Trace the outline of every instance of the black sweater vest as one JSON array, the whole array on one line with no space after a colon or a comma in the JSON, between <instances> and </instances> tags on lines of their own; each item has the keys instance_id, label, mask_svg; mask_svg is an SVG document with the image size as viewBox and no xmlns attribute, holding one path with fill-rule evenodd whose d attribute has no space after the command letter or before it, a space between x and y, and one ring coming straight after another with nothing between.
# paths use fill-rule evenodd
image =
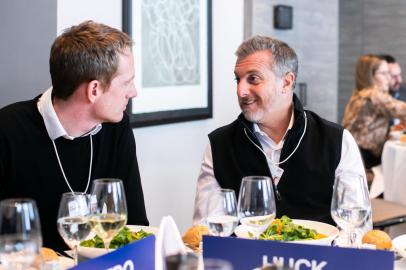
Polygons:
<instances>
[{"instance_id":1,"label":"black sweater vest","mask_svg":"<svg viewBox=\"0 0 406 270\"><path fill-rule=\"evenodd\" d=\"M307 119L307 129L300 145L295 153L284 163L280 165L284 172L277 187L281 198L276 199L277 217L287 215L292 218L314 220L334 224L330 214L330 208L336 168L340 162L341 154L343 127L321 118L313 112L306 111ZM216 179L221 187L233 189L238 197L242 177L253 175L259 175L272 176L269 167L263 153L248 139L247 135L260 147L262 147L252 131L253 125L240 115L237 120L226 126L220 128L209 134L213 159L214 174ZM291 154L303 133L305 120L303 108L296 96L294 96L294 112L295 118L293 127L286 135L280 158L281 161ZM246 129L247 136L243 130Z\"/></svg>"}]
</instances>

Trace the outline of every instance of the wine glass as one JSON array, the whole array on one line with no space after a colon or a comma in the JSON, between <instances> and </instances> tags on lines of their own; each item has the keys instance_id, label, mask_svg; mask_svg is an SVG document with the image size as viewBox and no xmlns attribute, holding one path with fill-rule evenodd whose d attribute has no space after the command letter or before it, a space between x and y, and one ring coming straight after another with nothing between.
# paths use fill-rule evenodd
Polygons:
<instances>
[{"instance_id":1,"label":"wine glass","mask_svg":"<svg viewBox=\"0 0 406 270\"><path fill-rule=\"evenodd\" d=\"M252 234L254 238L258 238L259 234L263 232L271 223L275 217L276 213L275 199L273 190L272 181L269 177L263 176L247 176L242 179L238 202L238 210L241 224Z\"/></svg>"},{"instance_id":2,"label":"wine glass","mask_svg":"<svg viewBox=\"0 0 406 270\"><path fill-rule=\"evenodd\" d=\"M5 199L0 202L0 260L4 269L27 269L29 265L33 262L42 245L42 240L39 216L35 201L31 199L21 198L17 198L13 199Z\"/></svg>"},{"instance_id":3,"label":"wine glass","mask_svg":"<svg viewBox=\"0 0 406 270\"><path fill-rule=\"evenodd\" d=\"M362 175L351 173L344 173L336 177L333 192L331 207L331 213L332 217L337 224L347 235L347 245L351 247L356 246L356 238L355 229L363 224L369 215L371 210L370 202L366 180Z\"/></svg>"},{"instance_id":4,"label":"wine glass","mask_svg":"<svg viewBox=\"0 0 406 270\"><path fill-rule=\"evenodd\" d=\"M209 197L207 217L206 221L211 234L217 236L230 236L233 232L238 223L236 198L234 190L228 189L218 189Z\"/></svg>"},{"instance_id":5,"label":"wine glass","mask_svg":"<svg viewBox=\"0 0 406 270\"><path fill-rule=\"evenodd\" d=\"M89 203L89 199L88 195L82 193L74 192L69 192L67 193L63 193L61 199L59 207L57 223L57 227L60 234L66 243L72 248L73 252L74 264L77 265L78 261L77 249L81 241L87 238L91 230L91 227L89 222L90 212Z\"/></svg>"},{"instance_id":6,"label":"wine glass","mask_svg":"<svg viewBox=\"0 0 406 270\"><path fill-rule=\"evenodd\" d=\"M90 218L90 223L94 233L98 235L103 241L107 252L111 241L125 225L127 221L127 210L126 201L123 184L121 180L117 179L103 178L105 179L98 179L93 181L91 195L91 204L92 214Z\"/></svg>"}]
</instances>

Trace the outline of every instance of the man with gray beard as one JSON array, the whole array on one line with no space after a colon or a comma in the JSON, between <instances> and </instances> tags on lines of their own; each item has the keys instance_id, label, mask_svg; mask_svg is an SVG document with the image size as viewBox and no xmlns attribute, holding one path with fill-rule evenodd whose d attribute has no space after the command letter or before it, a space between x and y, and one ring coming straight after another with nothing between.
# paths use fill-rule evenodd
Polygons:
<instances>
[{"instance_id":1,"label":"man with gray beard","mask_svg":"<svg viewBox=\"0 0 406 270\"><path fill-rule=\"evenodd\" d=\"M219 188L226 188L234 190L238 198L242 178L246 176L261 175L270 177L273 181L276 201L277 217L287 214L290 218L314 220L334 224L330 214L330 208L335 178L342 173L353 173L365 177L365 173L361 157L356 142L349 132L338 125L323 119L312 111L304 110L299 100L293 92L298 72L298 60L295 51L285 43L269 37L255 36L243 42L236 52L237 58L235 70L237 96L242 112L236 120L230 124L219 128L209 134L209 143L205 151L197 186L193 222L195 224L202 223L207 215L207 204L213 191Z\"/></svg>"}]
</instances>

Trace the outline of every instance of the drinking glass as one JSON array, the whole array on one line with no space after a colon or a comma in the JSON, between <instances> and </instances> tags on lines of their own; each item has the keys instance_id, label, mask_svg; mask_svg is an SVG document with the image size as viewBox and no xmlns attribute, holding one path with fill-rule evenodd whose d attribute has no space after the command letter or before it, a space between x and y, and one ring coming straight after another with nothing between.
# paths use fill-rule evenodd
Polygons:
<instances>
[{"instance_id":1,"label":"drinking glass","mask_svg":"<svg viewBox=\"0 0 406 270\"><path fill-rule=\"evenodd\" d=\"M355 229L363 224L369 215L371 210L370 202L366 180L362 175L351 173L344 173L336 177L333 192L331 207L331 215L334 220L344 232L347 236L347 245L351 247L357 246L355 245L356 238Z\"/></svg>"},{"instance_id":2,"label":"drinking glass","mask_svg":"<svg viewBox=\"0 0 406 270\"><path fill-rule=\"evenodd\" d=\"M15 199L8 199L0 201L0 260L4 269L27 269L28 267L39 253L39 250L42 245L42 240L39 216L36 204L34 200L22 198L17 198Z\"/></svg>"},{"instance_id":3,"label":"drinking glass","mask_svg":"<svg viewBox=\"0 0 406 270\"><path fill-rule=\"evenodd\" d=\"M127 209L124 189L122 181L118 179L113 179L105 178L103 179L98 179L93 181L90 202L92 214L90 218L90 223L94 233L98 235L103 241L107 252L111 241L125 225L127 221Z\"/></svg>"},{"instance_id":4,"label":"drinking glass","mask_svg":"<svg viewBox=\"0 0 406 270\"><path fill-rule=\"evenodd\" d=\"M209 197L207 217L206 221L211 234L217 236L230 236L234 231L238 223L236 198L234 190L228 189L218 189Z\"/></svg>"},{"instance_id":5,"label":"drinking glass","mask_svg":"<svg viewBox=\"0 0 406 270\"><path fill-rule=\"evenodd\" d=\"M90 214L89 201L89 196L85 194L76 192L70 192L66 193L63 193L61 199L59 207L57 223L57 227L60 234L66 243L72 248L73 252L74 264L77 265L78 261L77 249L81 241L87 238L91 230L91 227L89 221Z\"/></svg>"},{"instance_id":6,"label":"drinking glass","mask_svg":"<svg viewBox=\"0 0 406 270\"><path fill-rule=\"evenodd\" d=\"M242 179L238 202L238 211L241 224L252 234L254 238L258 238L259 234L263 232L271 223L275 217L276 213L275 199L273 190L272 181L269 177L263 176L247 176Z\"/></svg>"}]
</instances>

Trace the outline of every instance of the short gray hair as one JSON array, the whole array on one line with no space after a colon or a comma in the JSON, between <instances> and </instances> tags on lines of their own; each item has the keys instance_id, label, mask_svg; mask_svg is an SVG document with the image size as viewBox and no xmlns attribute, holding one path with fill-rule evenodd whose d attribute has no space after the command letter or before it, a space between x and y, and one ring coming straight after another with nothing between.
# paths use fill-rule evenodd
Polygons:
<instances>
[{"instance_id":1,"label":"short gray hair","mask_svg":"<svg viewBox=\"0 0 406 270\"><path fill-rule=\"evenodd\" d=\"M269 50L272 55L272 63L270 63L272 71L281 79L286 73L291 72L294 74L295 78L293 85L293 90L295 86L298 70L298 59L295 51L284 42L270 37L256 35L244 41L239 47L235 53L238 58L242 59L256 52Z\"/></svg>"}]
</instances>

